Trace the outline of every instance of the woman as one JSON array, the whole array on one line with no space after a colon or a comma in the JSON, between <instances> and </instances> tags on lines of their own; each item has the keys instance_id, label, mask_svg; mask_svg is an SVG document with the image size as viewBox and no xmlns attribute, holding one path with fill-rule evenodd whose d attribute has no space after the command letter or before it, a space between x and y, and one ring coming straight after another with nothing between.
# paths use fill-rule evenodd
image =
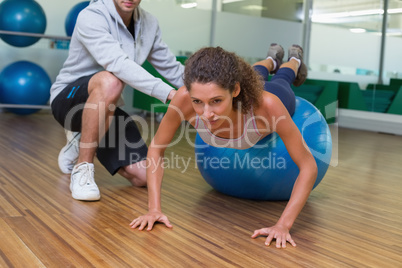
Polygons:
<instances>
[{"instance_id":1,"label":"woman","mask_svg":"<svg viewBox=\"0 0 402 268\"><path fill-rule=\"evenodd\" d=\"M163 222L168 228L172 227L168 219L161 211L161 188L163 173L162 160L166 148L173 138L176 131L181 125L182 120L188 121L198 132L205 142L214 146L222 146L240 149L249 148L266 136L275 132L281 137L292 159L297 165L300 171L296 181L289 201L277 223L273 226L256 230L251 237L267 236L266 246L276 239L276 247L285 248L288 241L291 245L296 246L290 234L290 229L306 202L314 184L317 174L317 167L314 159L308 148L304 144L302 136L291 117L295 109L295 96L290 86L292 83L297 86L302 84L306 80L307 69L302 61L303 51L300 46L294 45L289 48L289 61L282 64L284 53L283 48L276 44L271 44L267 59L257 62L252 67L233 53L228 52L220 48L206 48L202 49L189 58L185 67L184 80L185 86L179 89L172 101L149 147L147 177L149 201L149 212L145 215L139 217L131 222L129 226L143 230L147 225L150 231L156 221ZM276 73L270 82L263 81L261 77L267 80L269 73Z\"/></svg>"}]
</instances>

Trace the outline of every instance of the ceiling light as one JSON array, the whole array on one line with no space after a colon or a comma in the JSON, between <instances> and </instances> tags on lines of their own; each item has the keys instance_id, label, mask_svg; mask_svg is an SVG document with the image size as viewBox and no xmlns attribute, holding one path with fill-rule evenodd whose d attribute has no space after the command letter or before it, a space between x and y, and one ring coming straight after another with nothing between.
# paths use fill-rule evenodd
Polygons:
<instances>
[{"instance_id":1,"label":"ceiling light","mask_svg":"<svg viewBox=\"0 0 402 268\"><path fill-rule=\"evenodd\" d=\"M187 3L181 4L182 9L183 8L188 8L186 9L191 8L195 8L197 5L197 3L193 2L195 3Z\"/></svg>"},{"instance_id":2,"label":"ceiling light","mask_svg":"<svg viewBox=\"0 0 402 268\"><path fill-rule=\"evenodd\" d=\"M366 29L360 28L353 28L349 29L351 31L349 32L356 33L362 33L366 32Z\"/></svg>"},{"instance_id":3,"label":"ceiling light","mask_svg":"<svg viewBox=\"0 0 402 268\"><path fill-rule=\"evenodd\" d=\"M248 5L241 8L247 10L256 11L267 10L267 8L265 7L263 7L259 5Z\"/></svg>"},{"instance_id":4,"label":"ceiling light","mask_svg":"<svg viewBox=\"0 0 402 268\"><path fill-rule=\"evenodd\" d=\"M344 12L333 13L321 14L317 14L312 16L312 20L313 22L324 23L330 23L337 22L336 19L350 17L366 16L371 15L380 15L384 14L384 10L382 9L372 9L368 10L363 10ZM397 8L393 9L388 9L388 14L397 14L402 13L402 8Z\"/></svg>"},{"instance_id":5,"label":"ceiling light","mask_svg":"<svg viewBox=\"0 0 402 268\"><path fill-rule=\"evenodd\" d=\"M397 8L393 9L388 9L388 14L393 14L402 13L402 8Z\"/></svg>"},{"instance_id":6,"label":"ceiling light","mask_svg":"<svg viewBox=\"0 0 402 268\"><path fill-rule=\"evenodd\" d=\"M236 2L240 2L244 0L223 0L222 3L225 4Z\"/></svg>"}]
</instances>

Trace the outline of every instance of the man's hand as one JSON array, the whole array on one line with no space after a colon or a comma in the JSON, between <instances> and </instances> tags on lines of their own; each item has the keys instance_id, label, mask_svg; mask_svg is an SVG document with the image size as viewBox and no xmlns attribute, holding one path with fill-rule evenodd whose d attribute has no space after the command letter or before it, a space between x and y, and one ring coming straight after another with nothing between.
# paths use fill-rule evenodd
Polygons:
<instances>
[{"instance_id":1,"label":"man's hand","mask_svg":"<svg viewBox=\"0 0 402 268\"><path fill-rule=\"evenodd\" d=\"M176 94L176 90L174 89L172 89L169 94L167 99L168 101L173 99L174 95Z\"/></svg>"}]
</instances>

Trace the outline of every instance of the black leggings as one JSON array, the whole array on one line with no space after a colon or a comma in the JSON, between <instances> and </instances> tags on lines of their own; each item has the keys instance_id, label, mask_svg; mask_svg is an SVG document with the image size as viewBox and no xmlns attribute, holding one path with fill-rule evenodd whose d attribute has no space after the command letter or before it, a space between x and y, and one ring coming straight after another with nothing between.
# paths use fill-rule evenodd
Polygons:
<instances>
[{"instance_id":1,"label":"black leggings","mask_svg":"<svg viewBox=\"0 0 402 268\"><path fill-rule=\"evenodd\" d=\"M270 81L268 81L269 73L268 69L261 65L257 65L253 67L264 79L265 83L264 86L264 90L273 94L277 96L282 102L288 111L291 116L295 113L295 95L291 87L291 85L295 79L295 75L294 71L290 68L280 68Z\"/></svg>"}]
</instances>

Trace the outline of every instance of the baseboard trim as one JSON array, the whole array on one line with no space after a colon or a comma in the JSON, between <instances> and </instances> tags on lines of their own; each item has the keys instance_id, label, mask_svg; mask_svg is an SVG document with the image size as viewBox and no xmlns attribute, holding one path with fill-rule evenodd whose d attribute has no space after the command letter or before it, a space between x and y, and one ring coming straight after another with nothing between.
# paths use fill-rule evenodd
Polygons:
<instances>
[{"instance_id":1,"label":"baseboard trim","mask_svg":"<svg viewBox=\"0 0 402 268\"><path fill-rule=\"evenodd\" d=\"M346 109L338 109L338 126L341 127L356 129L378 132L393 134L398 135L402 135L402 116L400 115L388 114L362 111Z\"/></svg>"}]
</instances>

